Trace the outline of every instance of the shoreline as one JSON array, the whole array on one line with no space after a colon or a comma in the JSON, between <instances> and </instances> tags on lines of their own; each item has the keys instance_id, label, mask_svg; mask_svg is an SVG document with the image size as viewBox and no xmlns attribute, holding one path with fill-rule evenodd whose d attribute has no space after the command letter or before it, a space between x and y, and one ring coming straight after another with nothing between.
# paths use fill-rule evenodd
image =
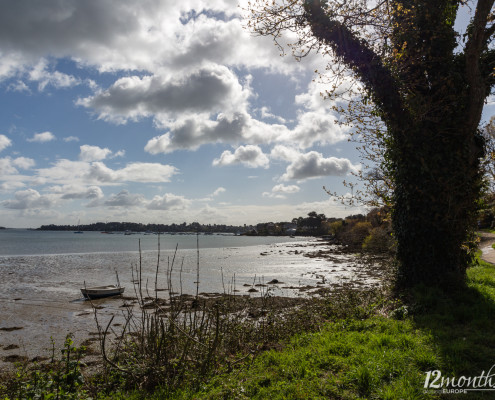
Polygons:
<instances>
[{"instance_id":1,"label":"shoreline","mask_svg":"<svg viewBox=\"0 0 495 400\"><path fill-rule=\"evenodd\" d=\"M12 368L16 361L36 361L51 356L52 347L50 336L55 340L55 351L58 356L67 334L72 333L76 345L94 341L98 333L91 304L80 299L68 300L66 295L62 293L58 299L44 298L34 301L21 295L15 295L9 299L0 299L0 315L6 316L0 323L0 368ZM342 259L334 247L325 242L317 241L303 244L292 243L290 247L286 246L284 250L290 257L300 259L300 263L308 266L309 279L314 284L292 284L283 278L284 271L280 271L278 276L269 277L264 281L252 279L245 282L239 279L236 286L227 285L232 295L258 297L267 289L275 296L281 298L309 297L324 288L334 290L354 283L355 287L367 287L366 282L378 285L380 278L380 271L358 265L356 258L352 264L348 264L348 259L353 256L347 255ZM113 315L119 315L113 324L120 324L125 306L123 302L135 301L134 287L121 277L125 289L124 298L110 298L93 301L99 308L98 313L104 326ZM267 244L253 262L261 263L270 258L280 259L282 250ZM204 299L225 294L217 290L201 290ZM332 280L324 277L347 272L351 277ZM277 284L268 285L269 280L278 280ZM190 273L183 279L190 279L194 274ZM158 289L159 297L163 297L162 290ZM155 293L153 288L149 293ZM176 292L180 290L178 284Z\"/></svg>"}]
</instances>

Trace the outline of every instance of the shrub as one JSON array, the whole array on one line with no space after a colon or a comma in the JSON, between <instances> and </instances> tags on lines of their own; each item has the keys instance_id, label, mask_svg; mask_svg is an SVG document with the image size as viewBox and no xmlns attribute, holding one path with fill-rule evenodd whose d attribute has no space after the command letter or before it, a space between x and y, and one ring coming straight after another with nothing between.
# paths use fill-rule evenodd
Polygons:
<instances>
[{"instance_id":1,"label":"shrub","mask_svg":"<svg viewBox=\"0 0 495 400\"><path fill-rule=\"evenodd\" d=\"M362 249L367 252L374 253L384 253L389 252L393 249L394 243L393 238L390 232L386 229L382 227L376 227L371 230L362 243Z\"/></svg>"},{"instance_id":2,"label":"shrub","mask_svg":"<svg viewBox=\"0 0 495 400\"><path fill-rule=\"evenodd\" d=\"M364 240L369 234L372 229L372 226L370 222L357 222L342 234L342 244L347 245L353 248L361 248L362 244Z\"/></svg>"}]
</instances>

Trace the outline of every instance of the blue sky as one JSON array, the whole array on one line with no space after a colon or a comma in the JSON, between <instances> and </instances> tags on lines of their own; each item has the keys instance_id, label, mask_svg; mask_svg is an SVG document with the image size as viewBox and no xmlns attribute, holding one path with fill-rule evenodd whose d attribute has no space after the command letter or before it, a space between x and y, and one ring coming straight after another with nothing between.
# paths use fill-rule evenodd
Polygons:
<instances>
[{"instance_id":1,"label":"blue sky","mask_svg":"<svg viewBox=\"0 0 495 400\"><path fill-rule=\"evenodd\" d=\"M348 142L349 131L336 124L330 101L324 101L319 94L326 86L313 81L315 69L323 69L328 61L316 54L297 62L290 56L281 57L271 38L252 37L243 27L242 17L236 3L228 0L186 0L179 2L167 0L75 0L34 2L26 0L0 1L0 225L11 227L37 227L46 223L69 224L115 221L170 223L192 222L238 224L288 220L313 210L338 217L363 211L342 206L322 190L323 185L341 194L347 191L341 182L361 167L355 145Z\"/></svg>"}]
</instances>

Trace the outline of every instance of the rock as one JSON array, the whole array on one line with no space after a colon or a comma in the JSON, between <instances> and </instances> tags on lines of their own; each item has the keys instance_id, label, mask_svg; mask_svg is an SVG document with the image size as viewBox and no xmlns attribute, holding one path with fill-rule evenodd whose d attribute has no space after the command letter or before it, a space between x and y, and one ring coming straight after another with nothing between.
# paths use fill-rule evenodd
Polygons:
<instances>
[{"instance_id":1,"label":"rock","mask_svg":"<svg viewBox=\"0 0 495 400\"><path fill-rule=\"evenodd\" d=\"M24 328L22 327L3 327L5 328L0 328L0 331L4 331L9 332L17 330L20 330Z\"/></svg>"}]
</instances>

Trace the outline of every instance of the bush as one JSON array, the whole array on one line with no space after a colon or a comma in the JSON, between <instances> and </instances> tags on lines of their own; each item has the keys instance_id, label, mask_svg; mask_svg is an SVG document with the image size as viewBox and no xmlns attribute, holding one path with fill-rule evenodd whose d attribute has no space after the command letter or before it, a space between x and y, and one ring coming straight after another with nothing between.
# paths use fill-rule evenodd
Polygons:
<instances>
[{"instance_id":1,"label":"bush","mask_svg":"<svg viewBox=\"0 0 495 400\"><path fill-rule=\"evenodd\" d=\"M361 248L362 244L364 240L369 234L372 229L372 226L370 222L357 222L342 234L342 244L347 245L353 248Z\"/></svg>"},{"instance_id":2,"label":"bush","mask_svg":"<svg viewBox=\"0 0 495 400\"><path fill-rule=\"evenodd\" d=\"M17 372L10 382L1 390L6 392L0 394L1 396L6 395L6 399L12 398L19 399L72 399L87 399L87 393L83 388L84 382L84 378L81 371L81 360L85 351L85 346L75 347L72 339L69 334L65 339L64 347L61 351L61 358L56 360L53 353L51 363L46 365L23 366L19 366Z\"/></svg>"},{"instance_id":3,"label":"bush","mask_svg":"<svg viewBox=\"0 0 495 400\"><path fill-rule=\"evenodd\" d=\"M394 245L393 238L391 234L388 230L381 227L378 227L371 230L368 236L366 236L362 244L362 249L367 252L374 253L386 253L391 251Z\"/></svg>"},{"instance_id":4,"label":"bush","mask_svg":"<svg viewBox=\"0 0 495 400\"><path fill-rule=\"evenodd\" d=\"M332 222L330 225L330 233L335 236L337 236L342 232L344 227L342 219L338 221Z\"/></svg>"}]
</instances>

